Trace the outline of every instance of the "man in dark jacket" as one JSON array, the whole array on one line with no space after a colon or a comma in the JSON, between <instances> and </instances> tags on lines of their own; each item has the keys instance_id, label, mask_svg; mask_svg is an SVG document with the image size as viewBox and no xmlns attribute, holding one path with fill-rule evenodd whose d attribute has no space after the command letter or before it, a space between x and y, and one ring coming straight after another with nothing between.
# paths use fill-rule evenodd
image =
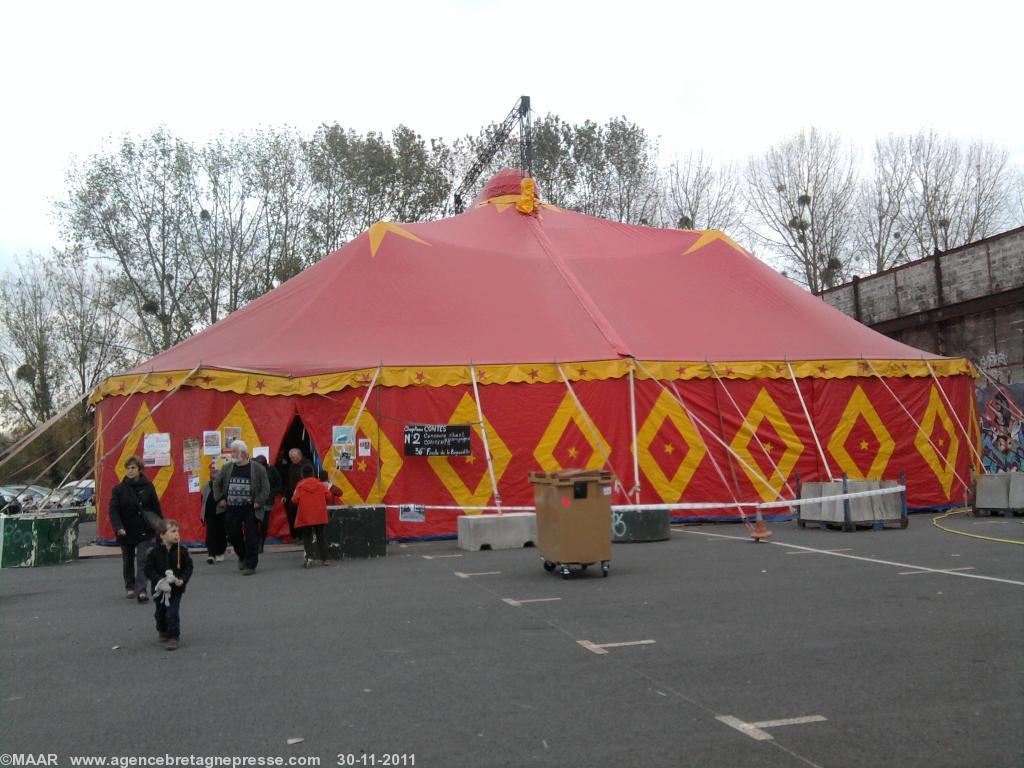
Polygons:
<instances>
[{"instance_id":1,"label":"man in dark jacket","mask_svg":"<svg viewBox=\"0 0 1024 768\"><path fill-rule=\"evenodd\" d=\"M263 466L267 473L270 491L262 512L262 517L258 513L259 543L259 553L263 555L265 542L268 535L272 510L276 501L282 490L282 477L275 467L269 464L266 457L261 455L254 459Z\"/></svg>"},{"instance_id":2,"label":"man in dark jacket","mask_svg":"<svg viewBox=\"0 0 1024 768\"><path fill-rule=\"evenodd\" d=\"M132 456L124 463L125 477L113 490L108 510L110 521L122 552L123 576L128 599L135 597L140 604L148 601L147 585L143 570L146 555L154 540L155 532L153 524L163 517L157 492L151 481L143 473L143 460L137 456Z\"/></svg>"},{"instance_id":3,"label":"man in dark jacket","mask_svg":"<svg viewBox=\"0 0 1024 768\"><path fill-rule=\"evenodd\" d=\"M256 511L262 510L270 491L267 475L261 464L249 460L249 452L247 444L239 439L232 442L232 461L225 464L214 483L214 492L219 506L224 512L227 535L239 559L239 568L244 575L252 575L257 567L259 550Z\"/></svg>"},{"instance_id":4,"label":"man in dark jacket","mask_svg":"<svg viewBox=\"0 0 1024 768\"><path fill-rule=\"evenodd\" d=\"M166 520L161 523L158 542L148 552L145 563L145 574L153 590L157 631L161 640L166 641L166 650L171 651L177 648L180 635L180 605L184 592L193 572L193 564L190 554L180 543L180 530L176 520Z\"/></svg>"},{"instance_id":5,"label":"man in dark jacket","mask_svg":"<svg viewBox=\"0 0 1024 768\"><path fill-rule=\"evenodd\" d=\"M290 536L294 542L298 537L295 526L297 508L296 504L292 501L292 497L298 484L303 478L302 472L304 466L312 467L312 463L305 457L299 448L291 448L288 453L289 462L284 476L284 501Z\"/></svg>"}]
</instances>

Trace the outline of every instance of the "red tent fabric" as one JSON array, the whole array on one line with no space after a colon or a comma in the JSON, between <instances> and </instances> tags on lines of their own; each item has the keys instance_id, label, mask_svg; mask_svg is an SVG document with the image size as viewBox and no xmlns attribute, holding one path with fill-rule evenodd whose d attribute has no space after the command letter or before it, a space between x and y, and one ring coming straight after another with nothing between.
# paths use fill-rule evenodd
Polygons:
<instances>
[{"instance_id":1,"label":"red tent fabric","mask_svg":"<svg viewBox=\"0 0 1024 768\"><path fill-rule=\"evenodd\" d=\"M846 474L852 478L894 478L906 472L911 506L942 506L962 501L977 440L971 366L964 359L936 357L882 336L806 293L717 231L686 231L620 224L556 208L537 199L531 182L512 172L497 175L472 210L450 219L414 224L382 222L288 282L215 325L96 389L100 505L120 476L124 458L144 451L146 433L171 433L171 464L148 469L167 507L176 510L188 542L203 539L195 485L209 478L208 456L196 468L187 448L208 431L240 433L250 446L267 445L273 461L297 416L347 503L387 504L389 535L410 538L453 534L457 516L467 507L532 504L529 471L609 467L621 482L615 500L650 503L764 501L793 497L797 474L805 481ZM414 457L403 450L404 427L408 424L472 424L471 453L461 457ZM368 447L351 466L340 466L331 445L335 427L348 425ZM425 521L401 520L398 504L427 504ZM678 512L682 518L731 516L732 508ZM493 485L482 441L485 426L491 450ZM271 532L287 531L279 507ZM100 538L110 538L109 523L100 515Z\"/></svg>"}]
</instances>

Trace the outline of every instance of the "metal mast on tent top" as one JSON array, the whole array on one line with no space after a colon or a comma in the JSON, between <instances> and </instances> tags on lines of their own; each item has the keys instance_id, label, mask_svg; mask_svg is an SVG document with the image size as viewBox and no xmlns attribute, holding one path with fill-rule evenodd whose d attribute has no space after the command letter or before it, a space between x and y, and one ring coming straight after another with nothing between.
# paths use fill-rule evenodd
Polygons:
<instances>
[{"instance_id":1,"label":"metal mast on tent top","mask_svg":"<svg viewBox=\"0 0 1024 768\"><path fill-rule=\"evenodd\" d=\"M503 120L489 143L480 149L474 162L457 188L454 193L454 208L456 213L461 213L465 208L465 197L473 187L481 175L510 136L514 127L518 124L519 134L520 169L526 175L532 175L532 129L530 97L523 95Z\"/></svg>"}]
</instances>

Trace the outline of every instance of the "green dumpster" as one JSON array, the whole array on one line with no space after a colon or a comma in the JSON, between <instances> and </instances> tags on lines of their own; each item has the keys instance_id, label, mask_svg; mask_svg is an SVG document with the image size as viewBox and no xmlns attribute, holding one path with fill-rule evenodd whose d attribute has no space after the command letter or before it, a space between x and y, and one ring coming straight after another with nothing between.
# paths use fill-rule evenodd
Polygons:
<instances>
[{"instance_id":1,"label":"green dumpster","mask_svg":"<svg viewBox=\"0 0 1024 768\"><path fill-rule=\"evenodd\" d=\"M37 514L0 515L0 567L27 567L62 564L78 558L78 529L79 519L77 513L60 513L50 514L41 513Z\"/></svg>"}]
</instances>

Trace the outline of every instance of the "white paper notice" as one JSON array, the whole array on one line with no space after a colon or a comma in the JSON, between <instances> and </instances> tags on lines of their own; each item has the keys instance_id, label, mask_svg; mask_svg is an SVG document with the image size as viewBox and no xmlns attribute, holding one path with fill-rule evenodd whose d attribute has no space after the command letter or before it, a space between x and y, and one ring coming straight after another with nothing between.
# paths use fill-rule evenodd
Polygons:
<instances>
[{"instance_id":1,"label":"white paper notice","mask_svg":"<svg viewBox=\"0 0 1024 768\"><path fill-rule=\"evenodd\" d=\"M204 455L213 456L218 456L222 453L221 448L221 435L220 431L203 431L203 451Z\"/></svg>"},{"instance_id":2,"label":"white paper notice","mask_svg":"<svg viewBox=\"0 0 1024 768\"><path fill-rule=\"evenodd\" d=\"M358 441L358 457L367 457L371 455L372 443L369 438L360 438Z\"/></svg>"},{"instance_id":3,"label":"white paper notice","mask_svg":"<svg viewBox=\"0 0 1024 768\"><path fill-rule=\"evenodd\" d=\"M143 458L145 466L170 466L171 437L169 433L147 433L144 435L143 448Z\"/></svg>"},{"instance_id":4,"label":"white paper notice","mask_svg":"<svg viewBox=\"0 0 1024 768\"><path fill-rule=\"evenodd\" d=\"M254 459L262 456L267 459L269 464L270 459L270 455L269 446L258 446L253 449L253 453L252 455Z\"/></svg>"},{"instance_id":5,"label":"white paper notice","mask_svg":"<svg viewBox=\"0 0 1024 768\"><path fill-rule=\"evenodd\" d=\"M188 477L188 493L200 493L200 477L193 475Z\"/></svg>"}]
</instances>

